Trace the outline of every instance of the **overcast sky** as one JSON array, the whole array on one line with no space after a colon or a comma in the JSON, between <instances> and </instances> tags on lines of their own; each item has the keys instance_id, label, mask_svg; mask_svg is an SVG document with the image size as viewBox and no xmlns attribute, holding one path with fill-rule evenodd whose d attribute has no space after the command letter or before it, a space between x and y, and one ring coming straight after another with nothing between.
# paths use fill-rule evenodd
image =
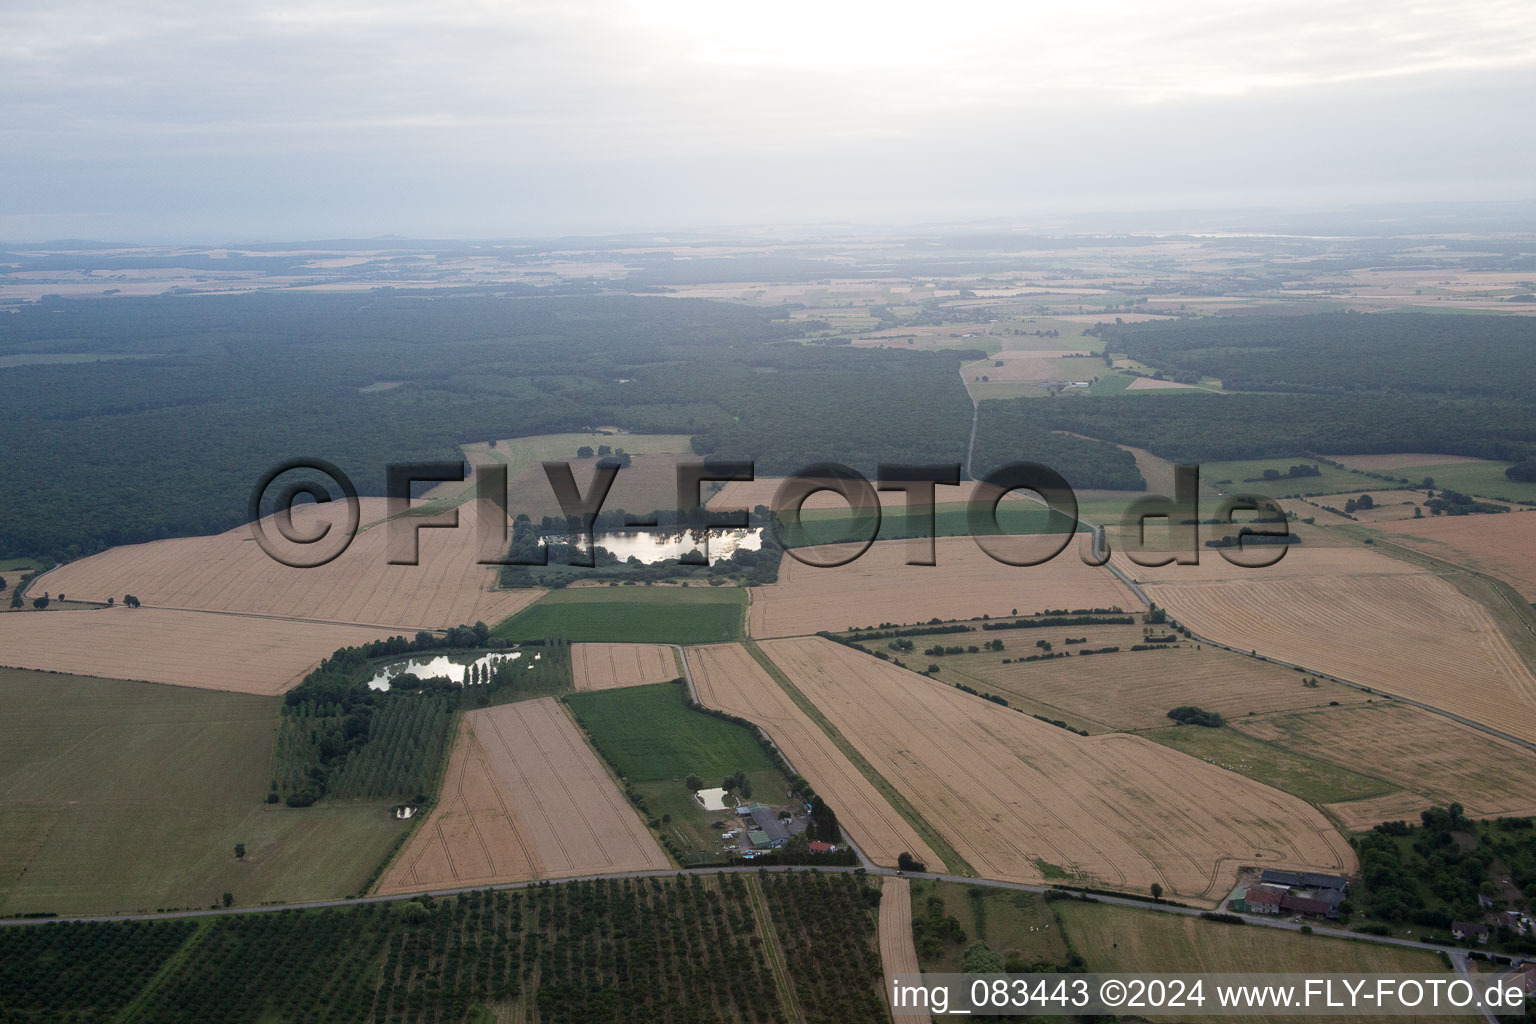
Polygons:
<instances>
[{"instance_id":1,"label":"overcast sky","mask_svg":"<svg viewBox=\"0 0 1536 1024\"><path fill-rule=\"evenodd\" d=\"M0 3L0 239L76 237L153 240L289 239L386 234L482 237L822 221L896 224L1118 209L1536 198L1536 4L1526 0L1348 2L1344 0L1059 0L1055 3L879 0L544 0L105 2Z\"/></svg>"}]
</instances>

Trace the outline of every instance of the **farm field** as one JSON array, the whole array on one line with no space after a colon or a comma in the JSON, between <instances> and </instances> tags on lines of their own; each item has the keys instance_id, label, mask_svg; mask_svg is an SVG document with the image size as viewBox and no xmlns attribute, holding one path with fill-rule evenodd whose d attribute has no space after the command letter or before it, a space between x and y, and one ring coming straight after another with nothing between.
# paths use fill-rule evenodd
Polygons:
<instances>
[{"instance_id":1,"label":"farm field","mask_svg":"<svg viewBox=\"0 0 1536 1024\"><path fill-rule=\"evenodd\" d=\"M1430 453L1390 453L1386 454L1352 455L1331 455L1327 457L1351 469L1373 472L1392 472L1406 470L1414 470L1418 467L1432 465L1475 464L1487 461L1473 457Z\"/></svg>"},{"instance_id":2,"label":"farm field","mask_svg":"<svg viewBox=\"0 0 1536 1024\"><path fill-rule=\"evenodd\" d=\"M600 690L668 681L679 676L674 650L669 646L650 644L605 644L579 643L571 645L571 653L574 687L577 691Z\"/></svg>"},{"instance_id":3,"label":"farm field","mask_svg":"<svg viewBox=\"0 0 1536 1024\"><path fill-rule=\"evenodd\" d=\"M1437 488L1446 488L1481 497L1517 501L1536 502L1536 483L1509 480L1504 473L1511 463L1472 458L1431 454L1411 455L1334 456L1334 460L1352 468L1404 477L1417 484L1426 476L1433 479Z\"/></svg>"},{"instance_id":4,"label":"farm field","mask_svg":"<svg viewBox=\"0 0 1536 1024\"><path fill-rule=\"evenodd\" d=\"M536 521L546 516L560 516L562 512L541 464L544 460L569 463L580 490L585 494L594 474L598 456L581 458L576 454L582 446L620 448L633 457L632 465L621 469L604 504L605 509L625 508L636 512L676 506L674 465L679 457L692 458L688 435L642 434L620 433L616 429L606 432L547 434L460 445L465 461L472 466L505 466L508 479L508 515L527 514ZM476 497L476 486L472 478L440 483L423 492L416 502L426 514L464 505Z\"/></svg>"},{"instance_id":5,"label":"farm field","mask_svg":"<svg viewBox=\"0 0 1536 1024\"><path fill-rule=\"evenodd\" d=\"M76 914L149 911L177 907L204 908L231 891L239 905L355 895L404 829L383 804L365 803L297 809L265 804L278 703L268 698L117 680L0 669L0 842L0 916L33 912ZM247 845L244 863L232 856L235 843Z\"/></svg>"},{"instance_id":6,"label":"farm field","mask_svg":"<svg viewBox=\"0 0 1536 1024\"><path fill-rule=\"evenodd\" d=\"M1378 702L1371 704L1271 715L1233 721L1234 729L1280 748L1354 767L1386 781L1401 792L1348 803L1329 803L1328 808L1353 829L1365 829L1385 820L1414 817L1428 806L1461 802L1471 817L1536 816L1536 753L1408 705Z\"/></svg>"},{"instance_id":7,"label":"farm field","mask_svg":"<svg viewBox=\"0 0 1536 1024\"><path fill-rule=\"evenodd\" d=\"M1366 701L1367 694L1322 679L1316 688L1304 687L1299 673L1207 646L1200 651L1192 641L1169 649L1136 652L1129 649L1145 640L1142 626L1086 626L993 632L965 638L935 636L933 642L974 643L978 637L1004 640L1005 651L926 657L918 650L908 657L914 663L939 665L939 679L1006 696L1012 704L1093 732L1130 731L1168 726L1167 711L1181 705L1195 705L1233 719L1242 715ZM1052 654L1119 645L1120 652L1025 662L1016 659L1039 653L1037 641L1052 643ZM1086 643L1065 645L1066 635Z\"/></svg>"},{"instance_id":8,"label":"farm field","mask_svg":"<svg viewBox=\"0 0 1536 1024\"><path fill-rule=\"evenodd\" d=\"M1350 521L1346 516L1354 516L1354 521L1370 524L1413 519L1415 508L1421 508L1427 499L1426 492L1400 489L1382 490L1363 488L1359 492L1315 497L1308 499L1286 499L1281 501L1282 508L1297 511L1300 516L1315 516L1323 525L1334 525ZM1370 495L1374 507L1346 512L1345 502L1363 495Z\"/></svg>"},{"instance_id":9,"label":"farm field","mask_svg":"<svg viewBox=\"0 0 1536 1024\"><path fill-rule=\"evenodd\" d=\"M902 851L928 865L939 866L943 861L813 720L805 714L740 644L690 648L686 652L701 704L749 720L764 730L793 766L831 806L843 828L868 858L881 865L895 866Z\"/></svg>"},{"instance_id":10,"label":"farm field","mask_svg":"<svg viewBox=\"0 0 1536 1024\"><path fill-rule=\"evenodd\" d=\"M1315 546L1309 542L1292 550L1272 568L1245 570L1217 558L1203 557L1200 566L1171 566L1149 569L1121 561L1130 576L1141 581L1149 597L1190 629L1211 639L1333 675L1398 696L1418 700L1522 738L1536 740L1536 678L1489 611L1439 575L1363 548Z\"/></svg>"},{"instance_id":11,"label":"farm field","mask_svg":"<svg viewBox=\"0 0 1536 1024\"><path fill-rule=\"evenodd\" d=\"M1298 973L1349 973L1450 974L1436 953L1254 926L1239 926L1105 904L1062 900L1054 905L1069 940L1087 961L1087 970L1097 972L1164 972L1269 973L1280 969ZM1230 1015L1222 1020L1260 1022L1272 1017ZM1369 1022L1383 1018L1366 1016L1355 1018L1329 1016L1327 1020Z\"/></svg>"},{"instance_id":12,"label":"farm field","mask_svg":"<svg viewBox=\"0 0 1536 1024\"><path fill-rule=\"evenodd\" d=\"M1054 877L1145 892L1154 881L1183 898L1215 902L1241 864L1308 865L1327 871L1353 870L1354 853L1320 813L1293 797L1133 736L1113 735L1084 738L820 638L767 641L761 646L790 679L983 877L1030 882Z\"/></svg>"},{"instance_id":13,"label":"farm field","mask_svg":"<svg viewBox=\"0 0 1536 1024\"><path fill-rule=\"evenodd\" d=\"M131 609L120 606L111 609L65 610L0 615L0 661L12 667L110 677L253 694L278 694L297 684L309 670L340 647L386 638L391 632L368 627L150 608Z\"/></svg>"},{"instance_id":14,"label":"farm field","mask_svg":"<svg viewBox=\"0 0 1536 1024\"><path fill-rule=\"evenodd\" d=\"M1199 385L1181 383L1164 379L1157 379L1149 377L1136 377L1125 389L1129 391L1184 390L1192 390L1199 389Z\"/></svg>"},{"instance_id":15,"label":"farm field","mask_svg":"<svg viewBox=\"0 0 1536 1024\"><path fill-rule=\"evenodd\" d=\"M1385 482L1297 455L1293 458L1274 458L1251 460L1206 462L1199 465L1202 484L1218 486L1228 493L1247 493L1274 497L1315 494L1358 493L1369 490L1372 485L1383 486ZM1317 466L1320 475L1291 478L1284 475L1292 465ZM1261 480L1265 470L1277 470L1282 476L1275 480Z\"/></svg>"},{"instance_id":16,"label":"farm field","mask_svg":"<svg viewBox=\"0 0 1536 1024\"><path fill-rule=\"evenodd\" d=\"M983 940L1008 962L1016 964L1009 970L1054 969L1068 964L1071 954L1053 909L1055 901L1047 900L1042 894L944 881L913 879L910 888L912 918L954 917L967 937L966 944L929 941L917 954L924 970L937 973L961 972L965 945L974 939Z\"/></svg>"},{"instance_id":17,"label":"farm field","mask_svg":"<svg viewBox=\"0 0 1536 1024\"><path fill-rule=\"evenodd\" d=\"M727 777L742 771L748 788L736 791L735 796L772 805L786 804L787 781L774 759L762 748L754 730L692 709L685 704L686 691L682 685L668 683L570 696L566 700L578 722L627 787L633 787L644 799L648 816L659 821L686 860L718 859L723 853L719 830L713 823L728 818L731 811L705 811L686 784L688 775L697 775L707 788L719 787Z\"/></svg>"},{"instance_id":18,"label":"farm field","mask_svg":"<svg viewBox=\"0 0 1536 1024\"><path fill-rule=\"evenodd\" d=\"M1384 528L1393 542L1504 580L1529 601L1536 602L1536 514L1513 512L1504 514L1443 517L1390 524Z\"/></svg>"},{"instance_id":19,"label":"farm field","mask_svg":"<svg viewBox=\"0 0 1536 1024\"><path fill-rule=\"evenodd\" d=\"M304 569L287 567L265 554L246 525L214 536L183 538L114 548L50 572L33 584L34 588L99 602L133 593L148 607L230 612L337 623L357 623L396 629L439 628L504 618L535 600L539 591L493 591L495 567L476 564L480 557L474 508L461 512L459 528L419 530L419 565L390 565L386 525L365 526L385 518L385 498L363 498L360 505L363 529L344 553L325 566ZM295 528L306 533L327 522L340 531L346 514L334 503L326 506L302 505L294 509ZM269 517L269 534L279 537Z\"/></svg>"},{"instance_id":20,"label":"farm field","mask_svg":"<svg viewBox=\"0 0 1536 1024\"><path fill-rule=\"evenodd\" d=\"M571 587L550 592L534 604L494 628L495 635L517 642L559 635L574 643L662 643L695 644L727 641L740 637L745 592L737 587Z\"/></svg>"},{"instance_id":21,"label":"farm field","mask_svg":"<svg viewBox=\"0 0 1536 1024\"><path fill-rule=\"evenodd\" d=\"M670 863L558 702L551 697L472 711L463 717L438 804L381 878L375 891L388 894L436 887L470 885L605 872L666 868Z\"/></svg>"},{"instance_id":22,"label":"farm field","mask_svg":"<svg viewBox=\"0 0 1536 1024\"><path fill-rule=\"evenodd\" d=\"M854 562L837 568L817 568L785 558L777 584L751 589L748 628L752 637L781 637L880 624L924 622L936 617L944 620L1035 613L1049 608L1136 607L1139 601L1105 569L1086 566L1078 559L1075 540L1069 549L1043 565L1018 567L997 562L968 537L938 539L935 566L908 566L905 541L879 541ZM1059 537L1036 538L1039 543L1059 544Z\"/></svg>"},{"instance_id":23,"label":"farm field","mask_svg":"<svg viewBox=\"0 0 1536 1024\"><path fill-rule=\"evenodd\" d=\"M907 878L886 876L881 879L881 896L878 922L880 955L884 978L883 992L886 994L888 1005L895 978L898 974L918 974L920 969L913 939L911 886ZM927 1014L914 1014L906 1018L925 1024L932 1020Z\"/></svg>"},{"instance_id":24,"label":"farm field","mask_svg":"<svg viewBox=\"0 0 1536 1024\"><path fill-rule=\"evenodd\" d=\"M1316 756L1316 752L1260 741L1229 722L1229 727L1213 729L1190 725L1171 725L1142 732L1143 737L1293 795L1319 807L1349 802L1346 806L1362 806L1371 799L1403 795L1396 785L1373 773L1371 764L1353 761L1351 768ZM1366 827L1379 823L1372 819Z\"/></svg>"}]
</instances>

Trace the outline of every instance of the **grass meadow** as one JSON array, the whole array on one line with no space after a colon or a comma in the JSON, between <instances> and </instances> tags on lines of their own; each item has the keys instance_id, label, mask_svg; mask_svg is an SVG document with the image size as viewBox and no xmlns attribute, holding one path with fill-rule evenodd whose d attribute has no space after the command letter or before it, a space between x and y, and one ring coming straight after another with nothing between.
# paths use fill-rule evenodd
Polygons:
<instances>
[{"instance_id":1,"label":"grass meadow","mask_svg":"<svg viewBox=\"0 0 1536 1024\"><path fill-rule=\"evenodd\" d=\"M746 597L744 590L733 587L577 587L550 592L530 606L495 627L495 635L513 641L524 641L559 635L572 642L608 642L706 644L738 639L742 634Z\"/></svg>"},{"instance_id":2,"label":"grass meadow","mask_svg":"<svg viewBox=\"0 0 1536 1024\"><path fill-rule=\"evenodd\" d=\"M405 827L377 803L294 809L265 803L278 710L275 698L0 668L0 841L0 915L34 912L85 913L208 907L229 891L240 905L356 894L386 857ZM247 860L235 861L234 844L245 843Z\"/></svg>"}]
</instances>

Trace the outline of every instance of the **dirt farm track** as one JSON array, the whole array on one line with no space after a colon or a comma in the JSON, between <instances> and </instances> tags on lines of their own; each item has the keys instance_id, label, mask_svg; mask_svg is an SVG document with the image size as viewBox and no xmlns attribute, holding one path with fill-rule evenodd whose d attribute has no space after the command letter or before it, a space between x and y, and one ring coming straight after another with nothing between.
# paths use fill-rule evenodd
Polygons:
<instances>
[{"instance_id":1,"label":"dirt farm track","mask_svg":"<svg viewBox=\"0 0 1536 1024\"><path fill-rule=\"evenodd\" d=\"M764 641L765 652L843 735L983 877L1025 882L1057 878L1144 892L1155 882L1182 898L1213 903L1224 895L1240 863L1349 873L1357 862L1348 844L1320 812L1296 798L1139 737L1121 734L1082 737L821 638Z\"/></svg>"},{"instance_id":2,"label":"dirt farm track","mask_svg":"<svg viewBox=\"0 0 1536 1024\"><path fill-rule=\"evenodd\" d=\"M551 697L471 711L462 721L438 804L382 877L375 891L381 894L588 874L667 868L668 859L596 757L563 707Z\"/></svg>"}]
</instances>

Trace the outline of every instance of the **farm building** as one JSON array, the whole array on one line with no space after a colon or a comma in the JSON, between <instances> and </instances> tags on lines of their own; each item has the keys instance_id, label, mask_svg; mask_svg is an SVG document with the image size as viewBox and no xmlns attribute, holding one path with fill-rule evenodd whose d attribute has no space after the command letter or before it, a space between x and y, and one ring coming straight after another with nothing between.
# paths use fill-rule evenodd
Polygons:
<instances>
[{"instance_id":1,"label":"farm building","mask_svg":"<svg viewBox=\"0 0 1536 1024\"><path fill-rule=\"evenodd\" d=\"M809 844L809 849L811 853L829 853L834 852L838 849L836 845L820 841L811 841Z\"/></svg>"},{"instance_id":2,"label":"farm building","mask_svg":"<svg viewBox=\"0 0 1536 1024\"><path fill-rule=\"evenodd\" d=\"M1481 943L1488 942L1490 928L1485 922L1452 921L1451 932L1453 937L1458 940L1471 940Z\"/></svg>"},{"instance_id":3,"label":"farm building","mask_svg":"<svg viewBox=\"0 0 1536 1024\"><path fill-rule=\"evenodd\" d=\"M1292 888L1296 887L1345 891L1349 881L1341 876L1312 872L1296 872L1268 869L1261 873L1260 884L1276 885Z\"/></svg>"},{"instance_id":4,"label":"farm building","mask_svg":"<svg viewBox=\"0 0 1536 1024\"><path fill-rule=\"evenodd\" d=\"M1282 903L1288 892L1284 887L1260 884L1250 888L1232 900L1233 908L1239 911L1261 914L1280 914L1282 907Z\"/></svg>"},{"instance_id":5,"label":"farm building","mask_svg":"<svg viewBox=\"0 0 1536 1024\"><path fill-rule=\"evenodd\" d=\"M777 847L783 846L788 840L790 834L784 822L780 821L773 810L762 804L753 804L750 809L750 816L757 827L757 831L764 833L772 846Z\"/></svg>"},{"instance_id":6,"label":"farm building","mask_svg":"<svg viewBox=\"0 0 1536 1024\"><path fill-rule=\"evenodd\" d=\"M1234 910L1259 914L1302 914L1332 918L1339 917L1339 906L1344 899L1347 880L1335 875L1267 870L1261 873L1260 883L1234 895L1231 903Z\"/></svg>"},{"instance_id":7,"label":"farm building","mask_svg":"<svg viewBox=\"0 0 1536 1024\"><path fill-rule=\"evenodd\" d=\"M760 830L752 829L747 832L748 840L754 849L763 850L771 848L771 843L768 836Z\"/></svg>"}]
</instances>

